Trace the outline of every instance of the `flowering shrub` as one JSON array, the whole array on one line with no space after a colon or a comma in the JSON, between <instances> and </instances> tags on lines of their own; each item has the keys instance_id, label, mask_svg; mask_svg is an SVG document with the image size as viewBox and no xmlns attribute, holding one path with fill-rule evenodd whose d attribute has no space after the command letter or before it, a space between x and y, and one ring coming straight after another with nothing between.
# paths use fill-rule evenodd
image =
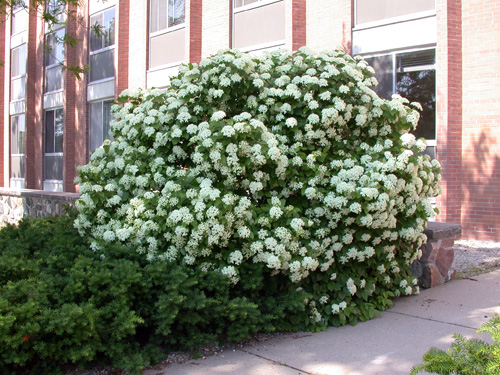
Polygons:
<instances>
[{"instance_id":1,"label":"flowering shrub","mask_svg":"<svg viewBox=\"0 0 500 375\"><path fill-rule=\"evenodd\" d=\"M124 91L113 108L115 119L111 126L115 139L94 152L89 164L79 168L81 198L77 204L80 213L75 223L80 232L92 236L94 250L98 252L105 243L117 241L131 246L152 261L179 261L222 273L238 284L240 266L246 262L264 264L271 274L285 274L290 282L312 294L304 314L290 317L302 328L315 328L373 317L376 310L386 308L392 296L417 292L417 280L411 275L410 264L420 256L418 249L425 239L423 232L427 219L435 214L427 198L439 194L440 165L422 153L426 144L409 133L418 123L420 106L395 95L391 101L380 99L370 87L376 84L372 69L362 60L352 58L342 51L331 51L316 55L305 49L294 52L277 51L257 58L229 49L197 64L184 65L168 90Z\"/></svg>"}]
</instances>

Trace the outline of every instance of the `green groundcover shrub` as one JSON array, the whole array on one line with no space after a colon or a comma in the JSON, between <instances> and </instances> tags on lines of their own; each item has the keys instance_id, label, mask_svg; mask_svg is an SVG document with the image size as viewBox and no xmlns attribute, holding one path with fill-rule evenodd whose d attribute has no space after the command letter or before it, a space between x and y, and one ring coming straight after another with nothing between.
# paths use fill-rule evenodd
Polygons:
<instances>
[{"instance_id":1,"label":"green groundcover shrub","mask_svg":"<svg viewBox=\"0 0 500 375\"><path fill-rule=\"evenodd\" d=\"M120 245L107 245L105 257L91 250L89 244L73 227L73 219L68 217L26 220L17 227L9 226L0 230L0 374L57 374L63 365L71 364L83 367L99 364L111 365L135 373L169 351L195 349L205 344L240 340L259 331L271 331L275 328L286 329L283 323L289 312L299 310L306 295L279 285L279 279L273 278L258 264L251 264L242 271L246 281L234 286L226 276L216 272L208 272L172 261L167 267L161 262L149 262L142 256Z\"/></svg>"},{"instance_id":2,"label":"green groundcover shrub","mask_svg":"<svg viewBox=\"0 0 500 375\"><path fill-rule=\"evenodd\" d=\"M113 109L115 119L111 126L115 140L96 150L89 164L79 168L81 199L76 203L80 213L75 223L80 233L91 236L93 250L105 256L108 243L122 243L145 258L168 269L170 262L179 262L226 275L234 285L243 281L242 271L249 265L259 265L312 297L303 301L305 309L290 315L290 324L296 328L313 330L371 318L378 310L388 308L392 297L417 292L417 281L410 271L410 264L419 257L419 246L426 240L422 232L428 219L435 213L427 198L439 194L440 165L423 153L426 144L409 133L418 123L420 106L395 95L390 101L379 98L370 87L376 84L373 68L339 50L315 54L305 49L294 52L276 51L257 58L229 49L196 64L183 65L168 90L129 90L122 93Z\"/></svg>"},{"instance_id":3,"label":"green groundcover shrub","mask_svg":"<svg viewBox=\"0 0 500 375\"><path fill-rule=\"evenodd\" d=\"M447 351L445 351L435 348L431 348L423 357L424 363L413 367L411 371L411 375L415 375L424 371L444 375L500 375L500 316L496 315L486 323L481 326L477 332L483 332L491 334L493 342L491 344L479 339L468 339L458 334L454 334L455 341Z\"/></svg>"}]
</instances>

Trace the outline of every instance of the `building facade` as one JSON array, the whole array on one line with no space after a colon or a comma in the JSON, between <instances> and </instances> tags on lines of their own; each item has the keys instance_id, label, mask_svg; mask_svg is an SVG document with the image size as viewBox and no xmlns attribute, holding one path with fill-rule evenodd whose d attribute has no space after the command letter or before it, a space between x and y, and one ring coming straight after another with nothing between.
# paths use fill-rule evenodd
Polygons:
<instances>
[{"instance_id":1,"label":"building facade","mask_svg":"<svg viewBox=\"0 0 500 375\"><path fill-rule=\"evenodd\" d=\"M341 47L353 55L362 55L376 70L379 83L376 90L383 98L398 93L422 104L424 109L417 135L428 139L428 152L443 164L443 194L435 200L440 212L436 220L462 224L465 238L500 240L500 71L498 65L500 55L500 0L150 0L86 0L79 7L67 9L69 14L57 28L48 26L34 9L16 8L0 23L0 60L5 62L0 68L0 114L0 186L11 189L30 189L77 193L78 187L73 184L77 166L87 163L90 155L108 137L112 101L125 88L165 88L182 63L196 63L223 48L236 48L254 55L278 48L295 49L306 46L316 51ZM63 68L61 62L68 66L90 66L90 72L79 79ZM59 43L66 35L74 35L80 41L73 48ZM57 1L49 2L49 6L57 6Z\"/></svg>"}]
</instances>

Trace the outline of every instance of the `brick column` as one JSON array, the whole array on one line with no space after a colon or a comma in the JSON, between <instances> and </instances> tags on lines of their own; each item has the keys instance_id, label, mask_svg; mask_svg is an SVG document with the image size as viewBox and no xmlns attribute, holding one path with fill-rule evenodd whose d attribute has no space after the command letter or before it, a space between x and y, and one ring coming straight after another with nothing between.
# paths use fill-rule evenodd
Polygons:
<instances>
[{"instance_id":1,"label":"brick column","mask_svg":"<svg viewBox=\"0 0 500 375\"><path fill-rule=\"evenodd\" d=\"M64 192L75 192L74 178L76 177L76 166L86 164L86 156L88 153L87 124L87 109L86 90L87 84L85 76L77 77L69 72L66 72L64 90L64 94L65 98L63 107L64 113L64 125L63 148L64 155L63 168ZM69 9L69 13L75 12L76 17L69 16L67 22L66 33L75 36L79 41L75 47L66 46L66 62L67 66L82 66L87 64L88 56L88 29L87 25L88 21L88 12L86 6L76 7L70 4Z\"/></svg>"},{"instance_id":2,"label":"brick column","mask_svg":"<svg viewBox=\"0 0 500 375\"><path fill-rule=\"evenodd\" d=\"M443 166L443 178L442 185L444 192L437 200L437 205L441 212L437 219L441 221L461 224L461 209L463 197L462 144L462 43L461 0L436 0L436 6L438 34L437 38L436 69L437 104L436 117L437 158Z\"/></svg>"},{"instance_id":3,"label":"brick column","mask_svg":"<svg viewBox=\"0 0 500 375\"><path fill-rule=\"evenodd\" d=\"M3 182L8 180L5 178L9 171L4 168L5 164L5 154L6 156L5 147L9 148L9 138L5 139L6 129L10 129L10 124L9 117L6 113L6 108L8 114L8 91L0 90L0 165L0 186L2 187L6 186ZM8 57L6 51L6 46L5 39L11 36L7 29L6 15L2 15L0 18L0 61L7 61ZM5 82L10 79L10 71L5 69L5 64L0 64L0 87L6 87Z\"/></svg>"},{"instance_id":4,"label":"brick column","mask_svg":"<svg viewBox=\"0 0 500 375\"><path fill-rule=\"evenodd\" d=\"M115 74L115 95L119 95L124 90L128 88L129 57L129 30L130 8L130 0L119 0L118 5L118 13L117 22L118 26L116 35L117 41L117 51L115 52L117 57L117 64Z\"/></svg>"},{"instance_id":5,"label":"brick column","mask_svg":"<svg viewBox=\"0 0 500 375\"><path fill-rule=\"evenodd\" d=\"M306 45L306 0L292 0L292 49L295 50L299 49L301 47Z\"/></svg>"},{"instance_id":6,"label":"brick column","mask_svg":"<svg viewBox=\"0 0 500 375\"><path fill-rule=\"evenodd\" d=\"M190 10L189 11L189 62L195 63L199 63L201 59L202 51L202 0L191 0L189 3Z\"/></svg>"},{"instance_id":7,"label":"brick column","mask_svg":"<svg viewBox=\"0 0 500 375\"><path fill-rule=\"evenodd\" d=\"M39 19L37 10L30 5L27 47L26 97L26 151L25 155L26 171L26 178L25 183L27 189L42 189L44 151L43 147L44 125L44 120L42 103L43 99L43 86L44 46L43 22Z\"/></svg>"}]
</instances>

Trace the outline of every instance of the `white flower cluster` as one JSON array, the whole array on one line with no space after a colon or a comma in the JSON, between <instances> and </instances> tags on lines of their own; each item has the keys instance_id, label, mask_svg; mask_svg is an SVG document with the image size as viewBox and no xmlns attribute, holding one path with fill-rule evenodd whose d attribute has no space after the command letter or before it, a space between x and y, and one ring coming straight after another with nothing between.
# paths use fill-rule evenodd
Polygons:
<instances>
[{"instance_id":1,"label":"white flower cluster","mask_svg":"<svg viewBox=\"0 0 500 375\"><path fill-rule=\"evenodd\" d=\"M238 282L240 265L245 262L262 263L273 273L285 273L293 283L306 283L325 275L325 281L309 308L313 322L324 319L327 305L333 316L345 310L352 300L360 303L379 289L408 294L416 291L409 269L411 264L419 255L418 248L426 239L422 232L434 211L427 198L439 194L440 164L421 154L426 144L407 132L418 122L418 113L397 95L390 101L380 99L373 90L373 70L363 62L358 62L341 51L331 51L316 55L304 48L296 52L278 51L254 58L236 51L222 51L197 65L183 66L169 90L129 90L122 93L113 109L115 119L112 124L113 142L106 141L92 156L89 164L79 168L81 197L77 204L80 213L75 223L80 232L92 236L94 249L99 249L111 242L120 242L135 248L148 258L197 264L217 269L234 283Z\"/></svg>"}]
</instances>

